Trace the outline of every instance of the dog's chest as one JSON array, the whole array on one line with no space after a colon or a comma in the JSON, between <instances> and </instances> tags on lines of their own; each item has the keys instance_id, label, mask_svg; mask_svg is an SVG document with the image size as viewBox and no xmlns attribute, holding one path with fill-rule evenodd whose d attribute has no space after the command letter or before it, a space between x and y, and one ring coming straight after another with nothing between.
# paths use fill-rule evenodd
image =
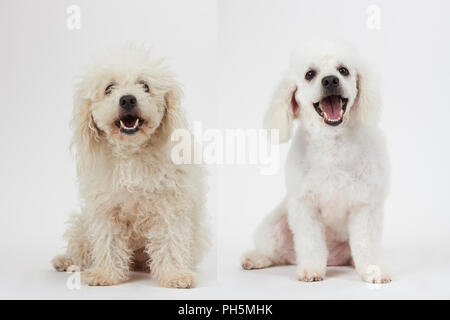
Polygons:
<instances>
[{"instance_id":1,"label":"dog's chest","mask_svg":"<svg viewBox=\"0 0 450 320\"><path fill-rule=\"evenodd\" d=\"M108 181L111 191L121 193L126 192L130 192L134 194L146 194L151 195L151 194L164 192L168 188L173 187L174 183L175 167L167 165L153 159L146 160L130 158L128 159L122 159L115 161L110 174L110 181Z\"/></svg>"},{"instance_id":2,"label":"dog's chest","mask_svg":"<svg viewBox=\"0 0 450 320\"><path fill-rule=\"evenodd\" d=\"M354 181L361 167L361 163L358 163L356 155L358 152L355 147L347 144L341 139L336 139L332 141L328 141L318 144L312 144L309 148L307 156L303 165L303 178L307 179L308 183L314 190L317 195L324 201L329 201L343 199Z\"/></svg>"},{"instance_id":3,"label":"dog's chest","mask_svg":"<svg viewBox=\"0 0 450 320\"><path fill-rule=\"evenodd\" d=\"M138 248L144 244L145 244L145 235L149 233L154 225L158 224L162 214L158 210L158 199L154 196L138 196L124 193L122 194L117 194L117 199L120 200L119 204L113 212L112 217L115 223L120 229L120 233L129 240L131 247L135 247Z\"/></svg>"},{"instance_id":4,"label":"dog's chest","mask_svg":"<svg viewBox=\"0 0 450 320\"><path fill-rule=\"evenodd\" d=\"M338 238L345 238L349 207L352 196L352 190L359 167L355 161L353 155L355 150L344 145L338 140L332 144L319 146L315 152L309 163L311 175L311 190L317 202L320 218L324 224L334 230Z\"/></svg>"},{"instance_id":5,"label":"dog's chest","mask_svg":"<svg viewBox=\"0 0 450 320\"><path fill-rule=\"evenodd\" d=\"M325 224L336 227L345 223L354 193L355 183L363 168L364 162L361 157L357 157L359 153L358 146L351 143L345 138L338 138L309 141L303 140L303 145L300 145L290 156L294 165L288 168L289 172L294 172L296 173L286 178L294 180L287 186L292 190L300 196L311 200L314 207L318 208L321 218Z\"/></svg>"}]
</instances>

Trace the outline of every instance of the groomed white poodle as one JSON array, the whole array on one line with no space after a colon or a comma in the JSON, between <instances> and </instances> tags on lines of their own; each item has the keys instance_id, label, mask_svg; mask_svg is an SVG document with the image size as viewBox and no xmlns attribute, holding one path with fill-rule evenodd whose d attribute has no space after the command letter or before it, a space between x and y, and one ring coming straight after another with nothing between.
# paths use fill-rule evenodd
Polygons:
<instances>
[{"instance_id":1,"label":"groomed white poodle","mask_svg":"<svg viewBox=\"0 0 450 320\"><path fill-rule=\"evenodd\" d=\"M389 168L387 153L383 135L378 126L380 103L375 81L356 53L348 46L334 43L316 42L310 44L300 52L293 55L289 72L277 88L265 119L265 126L279 130L281 142L289 140L293 130L293 121L297 119L298 125L292 141L286 165L286 182L287 194L284 200L269 214L258 228L255 239L256 249L243 255L241 262L243 269L257 269L283 264L296 264L298 281L318 281L325 277L327 265L353 265L363 280L373 283L390 283L390 277L380 263L379 249L385 200L388 188Z\"/></svg>"},{"instance_id":2,"label":"groomed white poodle","mask_svg":"<svg viewBox=\"0 0 450 320\"><path fill-rule=\"evenodd\" d=\"M73 144L76 151L77 171L82 201L82 212L72 216L65 238L68 242L67 253L54 257L53 264L56 270L63 271L73 264L82 268L82 277L90 285L112 285L127 281L130 270L147 270L162 286L176 288L190 288L196 285L195 267L208 247L208 236L205 224L205 193L203 169L196 165L175 165L171 160L170 154L173 143L170 136L174 129L188 127L180 103L182 92L172 73L161 60L151 60L147 48L130 46L110 55L90 68L76 86L73 120L74 131Z\"/></svg>"}]
</instances>

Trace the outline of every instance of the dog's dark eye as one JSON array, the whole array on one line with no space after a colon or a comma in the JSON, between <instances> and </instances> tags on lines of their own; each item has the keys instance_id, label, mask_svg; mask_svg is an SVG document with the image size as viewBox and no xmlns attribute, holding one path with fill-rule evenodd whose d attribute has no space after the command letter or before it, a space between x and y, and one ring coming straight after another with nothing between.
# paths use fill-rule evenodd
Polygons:
<instances>
[{"instance_id":1,"label":"dog's dark eye","mask_svg":"<svg viewBox=\"0 0 450 320\"><path fill-rule=\"evenodd\" d=\"M149 86L144 82L143 81L139 82L140 86L141 84L145 92L149 92Z\"/></svg>"},{"instance_id":2,"label":"dog's dark eye","mask_svg":"<svg viewBox=\"0 0 450 320\"><path fill-rule=\"evenodd\" d=\"M344 67L339 67L341 68L338 68L339 73L344 76L348 76L349 74L349 73L348 69Z\"/></svg>"},{"instance_id":3,"label":"dog's dark eye","mask_svg":"<svg viewBox=\"0 0 450 320\"><path fill-rule=\"evenodd\" d=\"M313 70L308 71L305 75L305 79L309 81L313 79L316 74L317 73Z\"/></svg>"},{"instance_id":4,"label":"dog's dark eye","mask_svg":"<svg viewBox=\"0 0 450 320\"><path fill-rule=\"evenodd\" d=\"M111 93L114 88L115 84L109 84L105 89L105 94L108 95Z\"/></svg>"}]
</instances>

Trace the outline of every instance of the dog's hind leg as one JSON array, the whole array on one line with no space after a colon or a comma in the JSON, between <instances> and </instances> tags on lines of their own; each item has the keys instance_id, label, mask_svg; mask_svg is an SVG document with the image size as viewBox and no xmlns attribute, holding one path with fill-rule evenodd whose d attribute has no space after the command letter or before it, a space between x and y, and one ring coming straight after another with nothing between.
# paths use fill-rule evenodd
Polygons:
<instances>
[{"instance_id":1,"label":"dog's hind leg","mask_svg":"<svg viewBox=\"0 0 450 320\"><path fill-rule=\"evenodd\" d=\"M244 254L241 259L241 265L243 269L258 269L265 268L276 265L293 264L295 263L295 253L292 233L289 227L287 217L287 210L285 205L285 201L283 201L266 217L258 228L255 237L255 249Z\"/></svg>"},{"instance_id":2,"label":"dog's hind leg","mask_svg":"<svg viewBox=\"0 0 450 320\"><path fill-rule=\"evenodd\" d=\"M274 265L274 264L270 257L264 253L260 252L255 249L256 250L251 250L242 255L241 260L241 267L246 270L261 269L270 267Z\"/></svg>"},{"instance_id":3,"label":"dog's hind leg","mask_svg":"<svg viewBox=\"0 0 450 320\"><path fill-rule=\"evenodd\" d=\"M55 270L60 272L64 272L68 270L70 266L74 265L73 261L67 255L63 254L58 254L53 258L51 262Z\"/></svg>"},{"instance_id":4,"label":"dog's hind leg","mask_svg":"<svg viewBox=\"0 0 450 320\"><path fill-rule=\"evenodd\" d=\"M90 265L90 247L86 233L87 228L84 224L81 214L72 214L69 221L69 227L64 236L64 238L67 242L67 249L65 254L55 256L51 262L56 271L67 271L68 268L73 265L78 266L82 270L86 268Z\"/></svg>"}]
</instances>

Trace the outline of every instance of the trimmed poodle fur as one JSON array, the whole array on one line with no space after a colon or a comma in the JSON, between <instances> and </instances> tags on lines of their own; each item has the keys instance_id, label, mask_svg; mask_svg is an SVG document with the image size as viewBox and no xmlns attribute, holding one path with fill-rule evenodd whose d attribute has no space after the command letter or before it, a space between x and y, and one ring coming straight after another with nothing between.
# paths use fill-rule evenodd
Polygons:
<instances>
[{"instance_id":1,"label":"trimmed poodle fur","mask_svg":"<svg viewBox=\"0 0 450 320\"><path fill-rule=\"evenodd\" d=\"M71 264L81 267L83 280L90 285L112 285L127 281L130 269L148 271L162 286L176 288L192 288L196 282L195 266L200 261L208 246L208 237L205 225L205 173L203 168L197 165L175 165L169 156L173 145L170 136L174 129L187 128L185 116L180 104L182 92L172 73L161 60L151 60L147 49L136 47L128 47L117 52L91 67L81 78L76 87L73 118L74 135L73 146L76 152L77 172L82 202L82 212L72 215L65 237L68 243L66 253L55 257L52 262L56 270L65 271ZM122 101L124 97L134 97L133 105Z\"/></svg>"},{"instance_id":2,"label":"trimmed poodle fur","mask_svg":"<svg viewBox=\"0 0 450 320\"><path fill-rule=\"evenodd\" d=\"M383 135L378 126L380 103L376 83L368 69L355 52L346 46L330 43L312 43L298 54L294 54L289 72L276 90L265 120L266 127L279 130L281 142L290 140L293 130L293 121L297 119L298 125L289 151L286 167L286 197L265 219L256 232L255 249L243 255L241 262L243 269L255 269L284 264L296 264L298 281L316 281L324 279L327 265L353 265L363 280L373 283L385 283L390 281L390 276L381 265L379 251L385 198L388 191L389 169L387 151Z\"/></svg>"}]
</instances>

